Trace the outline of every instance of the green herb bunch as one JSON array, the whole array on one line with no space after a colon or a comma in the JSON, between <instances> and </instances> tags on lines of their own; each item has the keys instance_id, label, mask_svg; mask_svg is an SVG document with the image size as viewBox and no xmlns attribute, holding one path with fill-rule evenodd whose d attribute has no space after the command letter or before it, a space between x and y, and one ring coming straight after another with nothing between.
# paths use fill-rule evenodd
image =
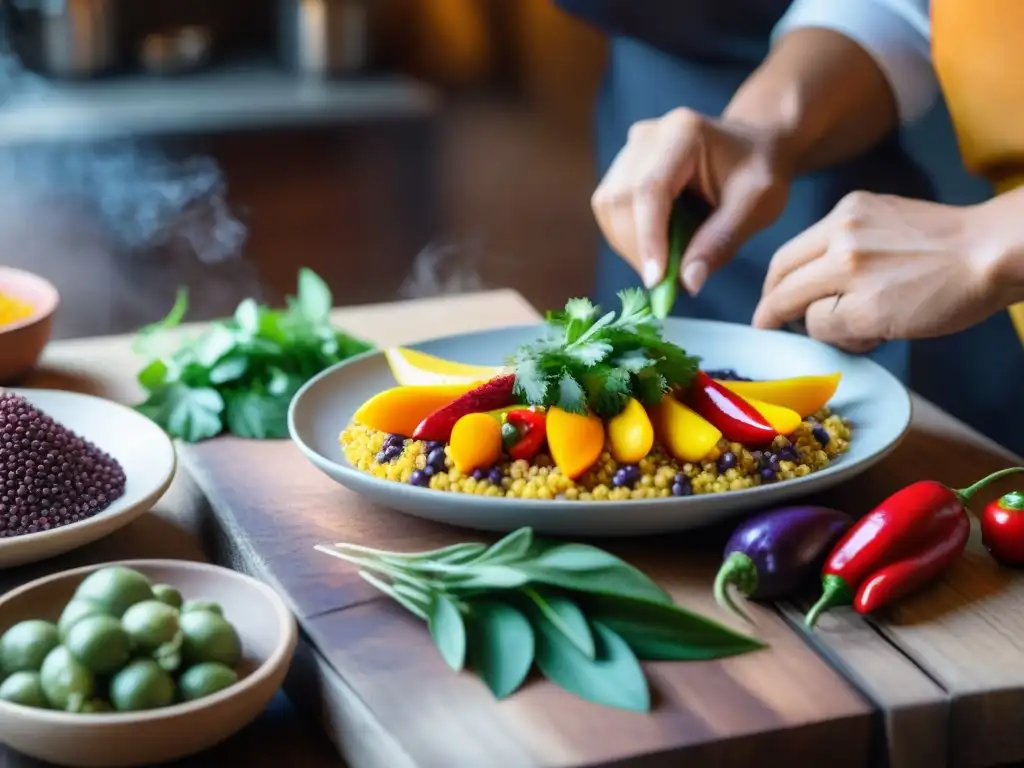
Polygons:
<instances>
[{"instance_id":1,"label":"green herb bunch","mask_svg":"<svg viewBox=\"0 0 1024 768\"><path fill-rule=\"evenodd\" d=\"M287 298L287 309L277 310L261 305L251 298L242 300L231 319L216 322L191 340L174 331L188 313L188 291L180 289L173 310L163 320L142 329L133 348L148 361L137 376L148 397L136 408L176 438L189 442L201 441L227 431L241 437L261 439L287 438L287 411L293 395L310 378L330 366L372 348L369 344L335 329L329 320L333 296L324 281L308 268L299 271L297 296Z\"/></svg>"},{"instance_id":2,"label":"green herb bunch","mask_svg":"<svg viewBox=\"0 0 1024 768\"><path fill-rule=\"evenodd\" d=\"M444 661L456 671L471 668L500 700L519 690L534 666L548 679L574 694L603 705L637 711L650 710L650 693L640 660L686 661L720 658L764 648L763 643L678 606L645 574L613 555L590 545L548 542L534 538L531 528L521 528L490 546L479 543L462 543L429 552L395 553L345 543L316 549L359 566L360 576L428 624L430 634Z\"/></svg>"},{"instance_id":3,"label":"green herb bunch","mask_svg":"<svg viewBox=\"0 0 1024 768\"><path fill-rule=\"evenodd\" d=\"M651 311L646 293L639 289L627 289L618 294L621 304L621 311L601 314L600 309L585 298L570 299L562 312L548 312L545 337L532 344L522 346L511 361L516 373L516 391L528 404L549 407L556 406L570 412L583 413L589 408L602 418L610 418L621 412L630 396L648 405L657 404L670 389L687 387L698 370L700 360L661 336L661 324Z\"/></svg>"}]
</instances>

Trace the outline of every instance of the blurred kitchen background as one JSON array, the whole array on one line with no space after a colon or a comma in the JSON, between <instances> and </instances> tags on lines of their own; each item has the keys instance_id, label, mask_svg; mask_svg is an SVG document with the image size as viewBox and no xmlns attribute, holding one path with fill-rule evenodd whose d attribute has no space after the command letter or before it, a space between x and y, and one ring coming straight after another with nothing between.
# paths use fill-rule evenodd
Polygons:
<instances>
[{"instance_id":1,"label":"blurred kitchen background","mask_svg":"<svg viewBox=\"0 0 1024 768\"><path fill-rule=\"evenodd\" d=\"M512 286L540 307L554 305L591 288L596 238L588 201L595 181L589 116L605 53L601 36L558 11L548 0L51 0L2 0L4 49L0 82L0 263L30 268L50 278L63 294L56 335L63 337L130 331L165 314L180 283L190 287L194 320L223 315L248 294L275 302L293 289L298 266L310 266L328 281L340 305L493 287Z\"/></svg>"}]
</instances>

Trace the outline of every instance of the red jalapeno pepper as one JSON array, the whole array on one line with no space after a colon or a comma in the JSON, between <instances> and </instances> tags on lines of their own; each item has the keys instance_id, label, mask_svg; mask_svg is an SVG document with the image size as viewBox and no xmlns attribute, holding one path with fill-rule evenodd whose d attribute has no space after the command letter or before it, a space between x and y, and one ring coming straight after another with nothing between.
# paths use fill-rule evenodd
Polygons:
<instances>
[{"instance_id":1,"label":"red jalapeno pepper","mask_svg":"<svg viewBox=\"0 0 1024 768\"><path fill-rule=\"evenodd\" d=\"M752 405L714 380L702 371L698 372L692 383L690 391L695 410L706 420L715 426L727 440L750 446L766 445L772 442L779 434Z\"/></svg>"},{"instance_id":2,"label":"red jalapeno pepper","mask_svg":"<svg viewBox=\"0 0 1024 768\"><path fill-rule=\"evenodd\" d=\"M539 453L546 439L546 418L543 412L527 409L517 409L507 413L503 427L502 434L508 455L513 459L530 460Z\"/></svg>"},{"instance_id":3,"label":"red jalapeno pepper","mask_svg":"<svg viewBox=\"0 0 1024 768\"><path fill-rule=\"evenodd\" d=\"M1008 566L1019 567L1024 566L1024 492L1013 491L989 503L980 516L981 529L983 544L996 561Z\"/></svg>"},{"instance_id":4,"label":"red jalapeno pepper","mask_svg":"<svg viewBox=\"0 0 1024 768\"><path fill-rule=\"evenodd\" d=\"M1007 475L1024 471L1024 467L1014 467L994 473L965 489L954 490L934 481L920 481L904 488L889 497L856 523L838 543L829 556L822 572L823 595L807 614L805 624L812 628L821 613L836 605L852 603L857 612L868 613L906 595L939 576L960 556L966 544L970 526L966 505L974 494L992 482Z\"/></svg>"}]
</instances>

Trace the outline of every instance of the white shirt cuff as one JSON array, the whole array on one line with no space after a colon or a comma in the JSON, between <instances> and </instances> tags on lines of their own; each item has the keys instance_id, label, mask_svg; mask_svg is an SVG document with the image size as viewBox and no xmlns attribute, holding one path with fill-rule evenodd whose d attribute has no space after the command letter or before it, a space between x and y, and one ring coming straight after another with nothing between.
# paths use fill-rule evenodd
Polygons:
<instances>
[{"instance_id":1,"label":"white shirt cuff","mask_svg":"<svg viewBox=\"0 0 1024 768\"><path fill-rule=\"evenodd\" d=\"M910 123L923 116L935 101L938 91L938 83L931 63L928 0L794 0L789 9L774 29L772 35L773 41L796 29L813 27L831 29L856 42L873 57L887 78L895 97L902 123Z\"/></svg>"}]
</instances>

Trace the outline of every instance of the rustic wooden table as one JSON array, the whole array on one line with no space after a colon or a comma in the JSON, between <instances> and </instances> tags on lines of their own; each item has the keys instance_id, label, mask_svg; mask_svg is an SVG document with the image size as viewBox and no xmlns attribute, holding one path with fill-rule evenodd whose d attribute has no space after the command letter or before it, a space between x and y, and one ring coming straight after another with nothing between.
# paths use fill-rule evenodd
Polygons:
<instances>
[{"instance_id":1,"label":"rustic wooden table","mask_svg":"<svg viewBox=\"0 0 1024 768\"><path fill-rule=\"evenodd\" d=\"M186 765L220 765L241 758L251 765L327 766L341 764L307 723L318 721L353 768L653 765L747 766L771 756L780 764L799 766L925 768L992 766L1024 760L1024 730L1017 725L1024 704L1023 575L996 568L973 535L968 554L940 584L871 623L842 611L825 617L811 637L800 627L798 605L755 608L756 631L770 642L770 650L722 661L648 666L659 706L648 716L602 709L539 682L499 705L472 676L452 674L437 657L422 626L373 592L344 564L313 552L314 544L341 540L399 549L432 547L471 535L370 506L312 469L289 443L221 439L180 449L183 470L155 511L112 537L65 558L0 575L1 588L71 565L129 557L211 558L259 576L283 591L300 620L305 639L286 688L303 715L295 715L283 699L246 733ZM957 486L1020 460L924 401L916 400L913 429L898 451L879 467L824 498L853 512L865 511L896 487L927 476ZM387 346L459 331L535 321L539 315L517 293L498 291L457 297L338 310L335 320L352 332ZM130 403L139 396L132 377L138 365L124 336L54 343L30 385L83 391ZM709 531L687 536L618 543L614 548L659 579L679 601L711 614L710 583L726 531ZM0 768L35 764L0 749ZM979 501L1006 491L1004 484Z\"/></svg>"}]
</instances>

